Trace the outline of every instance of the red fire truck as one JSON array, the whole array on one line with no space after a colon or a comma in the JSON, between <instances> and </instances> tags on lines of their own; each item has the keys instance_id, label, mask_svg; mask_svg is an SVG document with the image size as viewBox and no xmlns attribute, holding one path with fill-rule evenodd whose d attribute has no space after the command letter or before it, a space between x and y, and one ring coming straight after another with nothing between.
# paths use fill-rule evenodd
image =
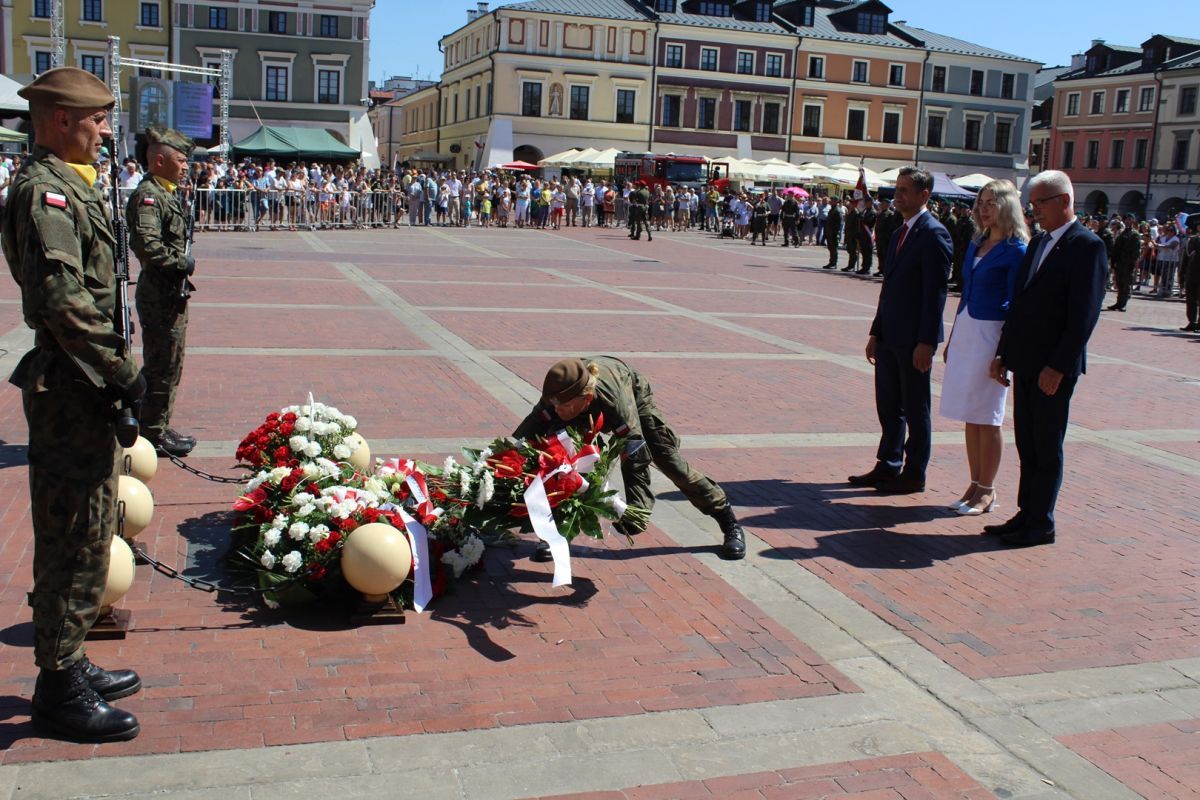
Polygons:
<instances>
[{"instance_id":1,"label":"red fire truck","mask_svg":"<svg viewBox=\"0 0 1200 800\"><path fill-rule=\"evenodd\" d=\"M651 153L621 152L617 155L614 162L614 174L617 181L627 183L641 181L651 188L656 185L665 187L670 185L702 188L710 182L708 162L704 157L672 154L658 155Z\"/></svg>"}]
</instances>

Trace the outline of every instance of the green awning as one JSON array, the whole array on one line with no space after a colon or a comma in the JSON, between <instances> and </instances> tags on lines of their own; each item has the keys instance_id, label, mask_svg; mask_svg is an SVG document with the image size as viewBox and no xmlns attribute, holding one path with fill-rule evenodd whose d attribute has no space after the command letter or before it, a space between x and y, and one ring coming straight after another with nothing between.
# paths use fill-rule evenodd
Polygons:
<instances>
[{"instance_id":1,"label":"green awning","mask_svg":"<svg viewBox=\"0 0 1200 800\"><path fill-rule=\"evenodd\" d=\"M262 126L253 134L233 146L235 156L247 155L260 157L297 158L317 160L345 161L360 158L361 152L342 144L326 130L306 128Z\"/></svg>"},{"instance_id":2,"label":"green awning","mask_svg":"<svg viewBox=\"0 0 1200 800\"><path fill-rule=\"evenodd\" d=\"M28 141L27 135L4 127L0 127L0 143L24 143Z\"/></svg>"}]
</instances>

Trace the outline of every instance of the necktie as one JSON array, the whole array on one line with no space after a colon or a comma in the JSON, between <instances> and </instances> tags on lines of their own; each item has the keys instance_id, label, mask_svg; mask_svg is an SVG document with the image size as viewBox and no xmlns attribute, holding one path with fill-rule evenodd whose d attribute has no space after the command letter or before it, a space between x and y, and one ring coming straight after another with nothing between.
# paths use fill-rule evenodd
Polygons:
<instances>
[{"instance_id":1,"label":"necktie","mask_svg":"<svg viewBox=\"0 0 1200 800\"><path fill-rule=\"evenodd\" d=\"M1025 285L1027 287L1037 272L1041 265L1042 260L1045 256L1046 251L1053 239L1049 233L1045 233L1040 241L1027 278Z\"/></svg>"},{"instance_id":2,"label":"necktie","mask_svg":"<svg viewBox=\"0 0 1200 800\"><path fill-rule=\"evenodd\" d=\"M901 226L900 233L895 250L898 254L905 240L909 227L907 224Z\"/></svg>"}]
</instances>

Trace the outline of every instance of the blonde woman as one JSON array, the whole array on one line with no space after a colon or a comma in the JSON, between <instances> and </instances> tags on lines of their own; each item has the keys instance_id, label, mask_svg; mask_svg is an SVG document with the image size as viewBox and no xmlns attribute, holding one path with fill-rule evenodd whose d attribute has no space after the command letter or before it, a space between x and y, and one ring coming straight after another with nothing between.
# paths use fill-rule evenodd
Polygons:
<instances>
[{"instance_id":1,"label":"blonde woman","mask_svg":"<svg viewBox=\"0 0 1200 800\"><path fill-rule=\"evenodd\" d=\"M953 328L943 355L946 364L940 407L941 415L965 422L965 439L971 483L958 501L949 507L961 515L979 515L995 509L997 497L994 484L1002 456L1002 427L1008 388L989 377L989 366L995 357L1001 329L1011 302L1019 269L1030 237L1022 212L1019 192L1011 182L1000 180L987 183L977 196L972 215L979 233L969 244L964 262L962 295Z\"/></svg>"}]
</instances>

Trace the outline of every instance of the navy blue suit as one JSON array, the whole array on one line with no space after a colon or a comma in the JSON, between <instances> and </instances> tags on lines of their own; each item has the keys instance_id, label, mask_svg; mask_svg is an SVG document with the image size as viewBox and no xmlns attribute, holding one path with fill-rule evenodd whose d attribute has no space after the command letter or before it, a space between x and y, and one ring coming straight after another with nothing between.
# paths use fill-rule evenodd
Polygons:
<instances>
[{"instance_id":1,"label":"navy blue suit","mask_svg":"<svg viewBox=\"0 0 1200 800\"><path fill-rule=\"evenodd\" d=\"M1063 474L1063 444L1068 422L1070 401L1079 375L1086 371L1086 345L1099 318L1104 295L1107 254L1103 241L1076 220L1071 224L1045 256L1032 281L1028 279L1046 233L1031 241L1018 273L1009 313L1003 326L997 353L1005 369L1013 371L1014 427L1020 465L1018 516L1027 532L1040 535L1054 530L1054 509ZM1064 375L1055 395L1047 396L1038 386L1039 374L1046 366Z\"/></svg>"},{"instance_id":2,"label":"navy blue suit","mask_svg":"<svg viewBox=\"0 0 1200 800\"><path fill-rule=\"evenodd\" d=\"M918 371L913 365L913 351L920 342L935 349L944 338L943 317L954 246L949 231L930 213L924 212L915 218L898 251L897 246L905 227L901 226L891 237L877 312L869 333L876 338L875 386L877 411L882 431L876 459L894 472L902 471L923 482L930 457L932 438L931 425L930 374Z\"/></svg>"}]
</instances>

